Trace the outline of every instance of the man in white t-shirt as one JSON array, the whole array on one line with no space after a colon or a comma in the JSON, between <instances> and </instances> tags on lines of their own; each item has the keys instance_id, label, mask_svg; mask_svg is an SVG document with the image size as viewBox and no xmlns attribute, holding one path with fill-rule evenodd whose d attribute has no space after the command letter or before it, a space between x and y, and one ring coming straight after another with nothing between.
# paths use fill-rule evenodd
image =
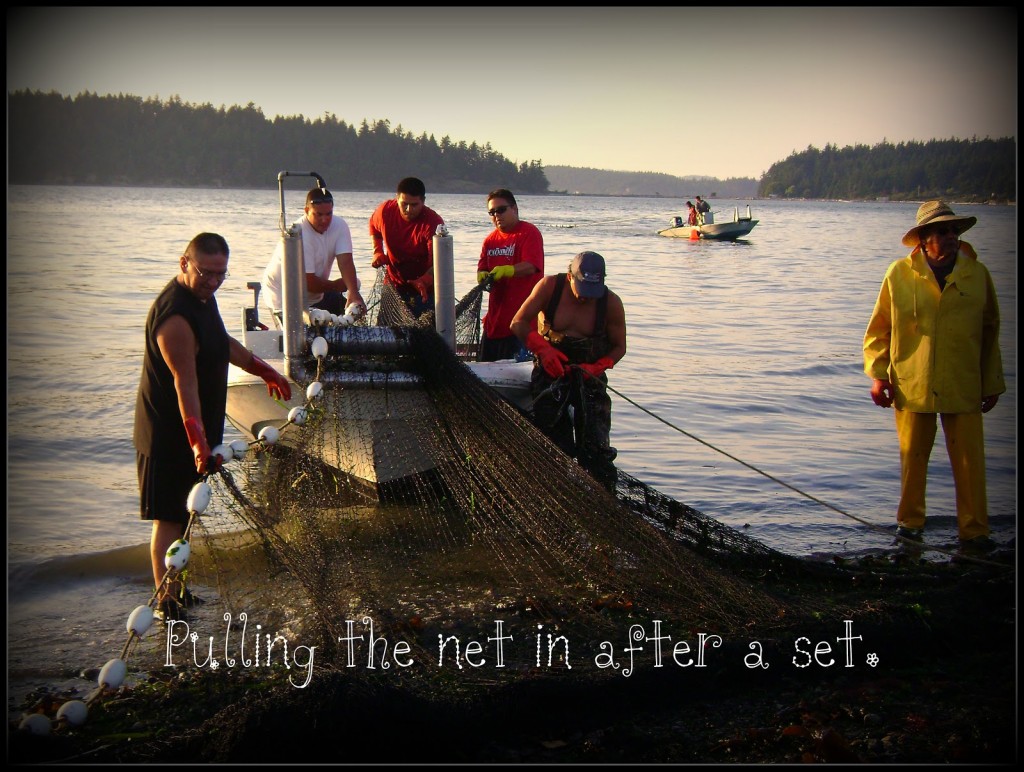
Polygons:
<instances>
[{"instance_id":1,"label":"man in white t-shirt","mask_svg":"<svg viewBox=\"0 0 1024 772\"><path fill-rule=\"evenodd\" d=\"M355 304L365 308L365 303L359 292L359 284L353 259L350 229L344 218L333 216L333 196L327 189L318 187L308 191L301 224L304 268L306 278L306 287L302 307L323 309L337 315L344 315L346 306ZM281 323L282 307L282 269L283 243L279 241L262 278L262 284L267 293L268 303L277 321ZM330 280L332 265L336 260L341 278Z\"/></svg>"}]
</instances>

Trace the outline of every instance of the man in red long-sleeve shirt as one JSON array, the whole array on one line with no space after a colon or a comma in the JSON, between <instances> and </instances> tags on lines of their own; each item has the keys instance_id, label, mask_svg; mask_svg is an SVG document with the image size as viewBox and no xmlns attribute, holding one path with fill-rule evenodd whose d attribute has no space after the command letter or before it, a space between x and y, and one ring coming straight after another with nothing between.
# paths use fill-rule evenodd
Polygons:
<instances>
[{"instance_id":1,"label":"man in red long-sleeve shirt","mask_svg":"<svg viewBox=\"0 0 1024 772\"><path fill-rule=\"evenodd\" d=\"M438 226L444 224L444 220L433 210L425 205L425 185L419 178L407 177L398 182L396 198L382 202L370 217L369 230L373 246L373 268L386 267L385 282L394 287L416 317L434 308L433 285L433 257L432 242Z\"/></svg>"}]
</instances>

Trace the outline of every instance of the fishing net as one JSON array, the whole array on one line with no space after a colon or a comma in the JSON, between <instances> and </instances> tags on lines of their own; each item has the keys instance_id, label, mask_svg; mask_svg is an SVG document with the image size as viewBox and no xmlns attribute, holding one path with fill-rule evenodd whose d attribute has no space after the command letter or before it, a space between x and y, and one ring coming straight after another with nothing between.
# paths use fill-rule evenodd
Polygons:
<instances>
[{"instance_id":1,"label":"fishing net","mask_svg":"<svg viewBox=\"0 0 1024 772\"><path fill-rule=\"evenodd\" d=\"M289 425L274 445L259 444L209 478L213 502L194 523L187 585L208 600L159 636L149 636L133 663L162 678L171 660L198 692L198 708L215 705L198 726L118 749L121 759L200 761L443 761L488 759L503 733L540 734L556 720L562 730L617 722L627 715L703 693L709 701L740 683L745 659L751 640L789 649L769 675L782 673L797 635L837 641L840 619L872 624L873 649L916 657L940 620L959 625L963 608L982 609L995 596L988 580L948 583L956 611L924 622L919 592L936 602L936 576L860 570L787 556L661 493L619 469L613 488L596 481L531 423L529 412L508 402L466 366L479 344L483 286L476 287L457 304L455 351L435 332L433 312L416 319L379 272L364 318L354 327L314 331L328 339L331 356L300 362L298 384L325 383L302 425ZM687 678L715 659L715 648L723 649L710 681ZM184 692L169 687L158 708L174 710ZM744 686L766 683L757 668ZM944 647L948 626L933 633ZM984 603L963 594L970 584Z\"/></svg>"},{"instance_id":2,"label":"fishing net","mask_svg":"<svg viewBox=\"0 0 1024 772\"><path fill-rule=\"evenodd\" d=\"M618 471L614 487L597 482L532 424L528 411L506 400L465 366L479 345L482 285L457 303L455 351L435 331L432 311L416 319L380 273L367 299L369 313L354 327L307 331L327 338L331 355L299 363L299 386L315 380L326 386L302 425L289 425L275 445L258 444L209 479L213 503L194 524L188 587L209 600L145 645L160 674L168 662L202 674L207 702L251 678L287 678L272 690L250 689L194 729L145 746L140 757L224 761L444 761L487 758L487 739L506 730L539 731L557 708L564 727L590 714L610 717L693 691L686 677L718 648L740 663L754 638L770 647L840 620L874 621L876 641L882 625L923 635L913 593L892 602L900 582L935 592L934 577L863 571L784 555ZM730 686L728 670L720 665L714 681L702 681L709 693ZM390 745L390 728L400 726L404 744ZM903 640L893 651L912 650Z\"/></svg>"},{"instance_id":3,"label":"fishing net","mask_svg":"<svg viewBox=\"0 0 1024 772\"><path fill-rule=\"evenodd\" d=\"M607 490L533 426L528 415L474 375L433 329L433 312L414 318L400 297L377 277L361 326L389 332L384 352L334 355L307 367L325 382L343 384L346 372L375 373L378 386L328 386L305 425L288 427L288 441L258 452L214 481L215 505L203 521L212 570L202 580L215 582L224 606L262 620L262 628L321 647L344 666L353 630L378 636L409 643L412 659L460 667L453 639L443 658L438 643L454 635L460 644L495 635L498 620L522 656L509 658L500 674L537 670L534 635L541 633L543 667L578 656L573 646L621 636L632 620L661 620L677 629L727 636L754 629L769 631L791 616L794 599L778 588L791 592L803 578L827 570L773 550L665 496L620 470L615 491ZM471 359L478 343L482 287L477 287L457 304L456 351ZM367 482L365 453L352 454L346 443L373 447L374 461L393 477ZM493 683L493 668L468 668L459 676ZM814 602L800 597L801 609L813 611ZM548 650L548 635L559 642Z\"/></svg>"}]
</instances>

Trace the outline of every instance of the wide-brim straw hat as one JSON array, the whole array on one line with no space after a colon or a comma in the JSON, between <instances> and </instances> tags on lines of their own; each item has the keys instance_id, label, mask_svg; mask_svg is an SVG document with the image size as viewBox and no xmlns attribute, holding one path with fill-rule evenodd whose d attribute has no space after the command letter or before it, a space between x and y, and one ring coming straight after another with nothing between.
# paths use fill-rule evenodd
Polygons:
<instances>
[{"instance_id":1,"label":"wide-brim straw hat","mask_svg":"<svg viewBox=\"0 0 1024 772\"><path fill-rule=\"evenodd\" d=\"M940 200L934 200L923 203L918 209L915 227L911 228L902 238L902 245L909 247L916 247L920 242L919 233L920 229L928 225L941 222L949 222L954 223L959 235L976 225L977 218L973 216L957 216L946 203Z\"/></svg>"}]
</instances>

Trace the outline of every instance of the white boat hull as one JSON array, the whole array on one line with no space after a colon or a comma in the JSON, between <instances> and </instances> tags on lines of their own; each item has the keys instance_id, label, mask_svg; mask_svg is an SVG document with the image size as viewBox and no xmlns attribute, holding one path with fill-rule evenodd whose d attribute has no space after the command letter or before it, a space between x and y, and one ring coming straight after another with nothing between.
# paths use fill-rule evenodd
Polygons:
<instances>
[{"instance_id":1,"label":"white boat hull","mask_svg":"<svg viewBox=\"0 0 1024 772\"><path fill-rule=\"evenodd\" d=\"M657 231L658 235L691 240L734 240L748 235L759 222L750 216L750 209L748 205L745 217L739 217L738 208L734 210L733 219L729 221L705 223L694 225L684 225L681 217L675 217L675 224L671 227Z\"/></svg>"},{"instance_id":2,"label":"white boat hull","mask_svg":"<svg viewBox=\"0 0 1024 772\"><path fill-rule=\"evenodd\" d=\"M466 362L467 367L479 378L493 388L504 398L524 411L528 411L531 407L530 383L533 366L533 361L517 362L513 360L503 360L495 362Z\"/></svg>"},{"instance_id":3,"label":"white boat hull","mask_svg":"<svg viewBox=\"0 0 1024 772\"><path fill-rule=\"evenodd\" d=\"M758 223L758 220L741 220L737 222L718 223L700 226L684 226L674 227L658 231L659 235L670 237L687 239L730 240L741 238L749 234Z\"/></svg>"},{"instance_id":4,"label":"white boat hull","mask_svg":"<svg viewBox=\"0 0 1024 772\"><path fill-rule=\"evenodd\" d=\"M342 420L334 422L324 439L321 461L380 492L381 487L432 470L436 464L428 454L407 453L407 449L417 442L409 423L433 416L434 406L424 389L412 387L393 389L378 385L363 387L348 387L332 392L332 399L342 401L336 408ZM305 386L292 383L292 399L281 405L270 396L263 380L232 365L229 370L227 397L227 418L236 429L251 442L266 425L280 428L286 424L289 409L305 404ZM505 362L466 363L470 370L509 401L523 409L528 409L530 402L529 386L532 363ZM264 357L268 363L280 372L285 372L283 357ZM288 445L295 432L286 430L281 435L280 443Z\"/></svg>"}]
</instances>

